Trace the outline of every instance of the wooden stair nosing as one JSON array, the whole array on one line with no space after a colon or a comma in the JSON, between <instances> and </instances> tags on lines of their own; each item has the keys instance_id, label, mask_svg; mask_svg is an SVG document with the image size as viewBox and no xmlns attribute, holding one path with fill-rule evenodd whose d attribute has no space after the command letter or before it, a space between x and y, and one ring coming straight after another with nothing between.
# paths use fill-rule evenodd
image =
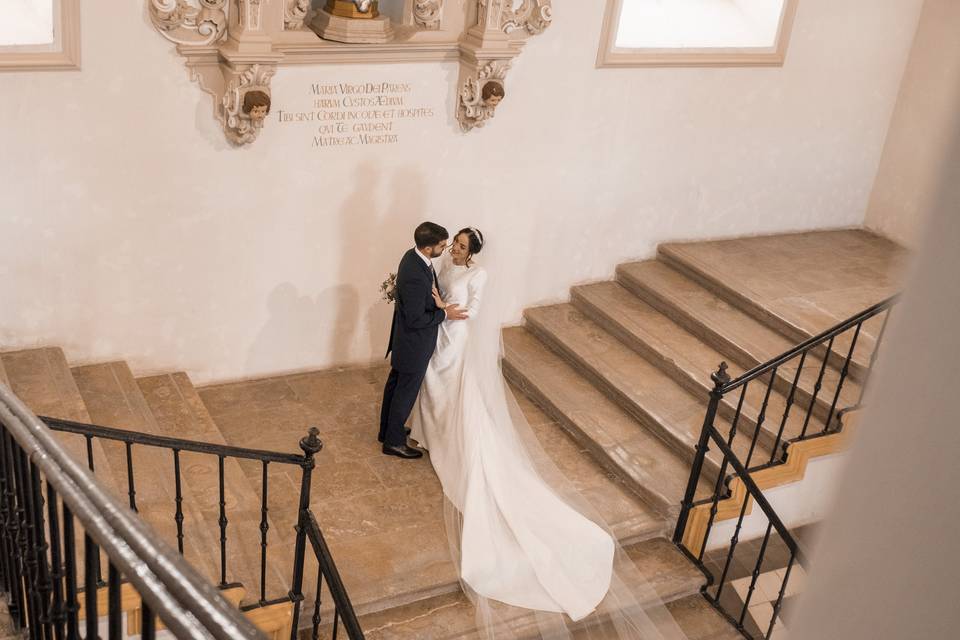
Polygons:
<instances>
[{"instance_id":1,"label":"wooden stair nosing","mask_svg":"<svg viewBox=\"0 0 960 640\"><path fill-rule=\"evenodd\" d=\"M814 335L765 307L760 303L713 277L693 261L686 259L673 243L658 245L657 257L673 268L759 321L773 328L797 343L807 340ZM850 364L850 376L859 382L863 380L870 365L861 358L854 357ZM847 354L836 346L831 350L829 363L836 368L842 367ZM821 359L826 354L826 348L819 348L813 352Z\"/></svg>"},{"instance_id":2,"label":"wooden stair nosing","mask_svg":"<svg viewBox=\"0 0 960 640\"><path fill-rule=\"evenodd\" d=\"M573 289L573 304L588 317L624 344L648 361L656 365L689 393L707 399L712 389L712 384L706 380L707 371L695 372L691 366L684 366L684 359L660 351L657 346L629 330L605 310L589 299L586 287L578 287ZM778 423L784 412L780 411L770 412L770 407L786 407L787 400L774 387L770 396L773 403L769 408L760 430L759 442L771 451L777 441ZM750 438L755 432L759 418L759 409L747 400L742 408L737 429ZM719 415L731 422L735 416L739 394L735 393L724 397L718 408ZM797 412L803 404L795 400L791 406L792 426L797 427L785 432L785 436L791 434L800 435L796 424ZM815 432L823 426L811 419L811 431ZM769 376L765 375L758 380L769 380Z\"/></svg>"},{"instance_id":3,"label":"wooden stair nosing","mask_svg":"<svg viewBox=\"0 0 960 640\"><path fill-rule=\"evenodd\" d=\"M728 323L711 321L701 316L692 308L677 299L671 300L661 288L640 277L629 269L633 264L618 265L616 281L639 298L745 370L749 370L790 349L795 345L785 337L775 352L765 352L744 345L742 341L724 331ZM810 353L803 370L807 375L801 376L796 389L797 402L806 406L813 399L815 383L811 378L816 378L822 359ZM775 381L775 390L786 395L793 386L793 371L785 371L781 366ZM814 413L820 420L827 420L831 403L828 394L818 395ZM729 304L713 292L661 261L649 261L662 265L724 304ZM859 383L849 376L843 387L848 404L854 404L853 396L859 396ZM758 331L767 331L782 335L741 310L728 305L748 321L756 324ZM839 379L840 371L829 362L823 379L833 381ZM799 363L799 356L794 362Z\"/></svg>"}]
</instances>

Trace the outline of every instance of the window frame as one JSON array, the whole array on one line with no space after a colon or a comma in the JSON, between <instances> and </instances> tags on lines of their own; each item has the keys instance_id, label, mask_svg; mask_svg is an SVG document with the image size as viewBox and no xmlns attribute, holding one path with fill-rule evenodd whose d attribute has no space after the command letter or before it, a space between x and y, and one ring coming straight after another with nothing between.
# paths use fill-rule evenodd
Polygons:
<instances>
[{"instance_id":1,"label":"window frame","mask_svg":"<svg viewBox=\"0 0 960 640\"><path fill-rule=\"evenodd\" d=\"M0 72L9 71L80 70L80 0L53 0L54 42L49 45L0 45Z\"/></svg>"},{"instance_id":2,"label":"window frame","mask_svg":"<svg viewBox=\"0 0 960 640\"><path fill-rule=\"evenodd\" d=\"M616 46L616 37L624 0L607 0L601 33L596 68L615 67L663 67L667 66L686 67L783 66L799 0L784 0L784 6L774 45L766 48L760 47L727 48L721 47L671 49L651 48L629 48Z\"/></svg>"}]
</instances>

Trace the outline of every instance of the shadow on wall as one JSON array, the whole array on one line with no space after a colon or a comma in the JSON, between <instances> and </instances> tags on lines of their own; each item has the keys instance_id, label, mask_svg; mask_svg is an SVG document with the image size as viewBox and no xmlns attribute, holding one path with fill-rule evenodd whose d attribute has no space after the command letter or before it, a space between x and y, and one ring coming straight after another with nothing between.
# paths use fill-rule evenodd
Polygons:
<instances>
[{"instance_id":1,"label":"shadow on wall","mask_svg":"<svg viewBox=\"0 0 960 640\"><path fill-rule=\"evenodd\" d=\"M416 169L401 167L394 172L386 199L380 198L382 170L375 162L359 163L354 172L354 185L340 207L337 229L332 219L326 233L339 236L339 254L334 261L337 265L331 273L311 274L311 279L331 284L314 298L301 294L294 284L285 282L276 286L267 298L268 319L250 347L244 370L250 375L262 375L279 372L317 368L319 362L343 364L363 362L381 362L387 347L393 307L380 299L379 286L388 273L395 272L403 253L413 245L413 229L432 215L426 211L426 188L424 175ZM301 239L290 238L292 244Z\"/></svg>"}]
</instances>

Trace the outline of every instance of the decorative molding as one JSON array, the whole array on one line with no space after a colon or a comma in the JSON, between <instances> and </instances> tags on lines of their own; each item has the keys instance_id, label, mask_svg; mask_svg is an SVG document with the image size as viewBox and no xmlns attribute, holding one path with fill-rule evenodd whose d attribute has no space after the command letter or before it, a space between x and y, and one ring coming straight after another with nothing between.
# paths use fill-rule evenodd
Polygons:
<instances>
[{"instance_id":1,"label":"decorative molding","mask_svg":"<svg viewBox=\"0 0 960 640\"><path fill-rule=\"evenodd\" d=\"M511 65L510 59L502 59L488 62L481 67L477 73L476 77L469 77L464 81L459 93L457 118L463 131L467 132L476 127L483 127L486 122L494 117L496 108L505 97L505 76Z\"/></svg>"},{"instance_id":2,"label":"decorative molding","mask_svg":"<svg viewBox=\"0 0 960 640\"><path fill-rule=\"evenodd\" d=\"M252 143L258 136L266 116L270 110L270 82L275 72L275 67L256 64L236 74L235 78L228 84L221 101L218 115L223 125L226 136L234 144L240 146ZM248 94L256 98L258 100L248 100Z\"/></svg>"},{"instance_id":3,"label":"decorative molding","mask_svg":"<svg viewBox=\"0 0 960 640\"><path fill-rule=\"evenodd\" d=\"M552 0L522 0L519 8L509 3L504 6L501 16L501 27L506 34L516 30L523 30L533 36L541 33L552 23Z\"/></svg>"},{"instance_id":4,"label":"decorative molding","mask_svg":"<svg viewBox=\"0 0 960 640\"><path fill-rule=\"evenodd\" d=\"M376 16L376 3L365 0L145 0L153 27L167 40L174 42L192 77L214 100L214 111L229 141L241 147L256 140L265 122L260 112L270 107L270 81L278 66L357 63L378 64L460 60L460 73L457 82L456 118L463 132L486 125L505 96L505 74L529 38L544 31L552 21L552 0L464 0L455 4L439 0L405 0L406 21L396 29L396 38L386 16ZM339 23L331 25L324 7L334 6ZM246 107L243 100L253 92L260 92Z\"/></svg>"},{"instance_id":5,"label":"decorative molding","mask_svg":"<svg viewBox=\"0 0 960 640\"><path fill-rule=\"evenodd\" d=\"M192 4L186 0L149 0L149 14L154 27L162 36L179 45L207 45L222 41L226 37L230 6L229 0L192 0L197 4Z\"/></svg>"},{"instance_id":6,"label":"decorative molding","mask_svg":"<svg viewBox=\"0 0 960 640\"><path fill-rule=\"evenodd\" d=\"M0 71L45 71L79 70L81 57L80 0L60 0L54 4L54 41L53 45L31 46L0 46Z\"/></svg>"},{"instance_id":7,"label":"decorative molding","mask_svg":"<svg viewBox=\"0 0 960 640\"><path fill-rule=\"evenodd\" d=\"M287 30L301 30L306 28L306 24L309 18L311 7L311 0L288 0L284 16L284 28Z\"/></svg>"},{"instance_id":8,"label":"decorative molding","mask_svg":"<svg viewBox=\"0 0 960 640\"><path fill-rule=\"evenodd\" d=\"M443 0L414 0L413 13L414 23L421 28L431 30L435 30L440 29L443 6Z\"/></svg>"},{"instance_id":9,"label":"decorative molding","mask_svg":"<svg viewBox=\"0 0 960 640\"><path fill-rule=\"evenodd\" d=\"M616 37L624 0L608 0L601 32L596 67L653 67L676 66L696 67L769 66L783 66L797 7L798 0L785 0L774 47L765 48L693 48L671 49L643 49L616 47Z\"/></svg>"}]
</instances>

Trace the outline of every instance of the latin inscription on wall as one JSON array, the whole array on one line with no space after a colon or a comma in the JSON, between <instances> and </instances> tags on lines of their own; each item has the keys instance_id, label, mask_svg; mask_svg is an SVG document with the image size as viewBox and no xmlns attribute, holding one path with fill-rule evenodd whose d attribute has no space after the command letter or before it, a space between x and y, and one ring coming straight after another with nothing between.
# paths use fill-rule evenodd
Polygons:
<instances>
[{"instance_id":1,"label":"latin inscription on wall","mask_svg":"<svg viewBox=\"0 0 960 640\"><path fill-rule=\"evenodd\" d=\"M379 82L319 82L310 84L304 93L304 108L297 110L278 108L271 116L284 126L294 125L312 129L308 141L311 148L322 149L350 146L371 146L396 144L403 141L404 137L415 135L414 121L434 118L436 109L418 101L413 85L407 82Z\"/></svg>"}]
</instances>

